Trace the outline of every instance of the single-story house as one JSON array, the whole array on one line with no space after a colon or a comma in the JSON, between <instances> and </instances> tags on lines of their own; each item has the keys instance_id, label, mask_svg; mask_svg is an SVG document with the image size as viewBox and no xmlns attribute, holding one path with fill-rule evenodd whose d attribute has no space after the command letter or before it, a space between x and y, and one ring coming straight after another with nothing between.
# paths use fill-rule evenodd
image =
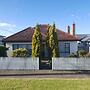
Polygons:
<instances>
[{"instance_id":1,"label":"single-story house","mask_svg":"<svg viewBox=\"0 0 90 90\"><path fill-rule=\"evenodd\" d=\"M0 45L4 45L5 44L1 41L6 37L1 35L0 36Z\"/></svg>"},{"instance_id":2,"label":"single-story house","mask_svg":"<svg viewBox=\"0 0 90 90\"><path fill-rule=\"evenodd\" d=\"M10 48L9 49L7 52L7 55L10 56L11 56L12 49L13 50L14 50L18 48L25 48L29 50L31 53L32 49L32 37L34 32L34 28L36 27L29 27L25 29L6 38L4 40L5 44L6 42L6 47ZM68 25L68 32L65 32L61 30L57 29L58 38L59 42L59 47L60 55L61 57L65 57L72 53L76 53L78 49L78 45L77 41L79 41L79 37L78 39L75 35L75 24L73 24L72 32L73 30L73 35L70 34L70 28ZM46 34L47 30L47 26L49 25L46 24L40 24L40 28L41 32L44 45L45 46L46 46L44 42L45 42ZM46 48L44 53L47 58L47 53Z\"/></svg>"},{"instance_id":3,"label":"single-story house","mask_svg":"<svg viewBox=\"0 0 90 90\"><path fill-rule=\"evenodd\" d=\"M78 50L84 50L88 52L90 52L90 34L77 34L77 35L80 39L79 43L78 44Z\"/></svg>"}]
</instances>

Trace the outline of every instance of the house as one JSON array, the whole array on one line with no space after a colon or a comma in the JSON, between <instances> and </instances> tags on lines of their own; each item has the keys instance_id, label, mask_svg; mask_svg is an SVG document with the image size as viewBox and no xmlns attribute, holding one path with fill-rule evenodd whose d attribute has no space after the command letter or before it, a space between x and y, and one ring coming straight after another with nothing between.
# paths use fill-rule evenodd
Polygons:
<instances>
[{"instance_id":1,"label":"house","mask_svg":"<svg viewBox=\"0 0 90 90\"><path fill-rule=\"evenodd\" d=\"M84 50L88 52L90 52L90 34L77 34L77 35L80 39L79 43L78 44L78 50Z\"/></svg>"},{"instance_id":2,"label":"house","mask_svg":"<svg viewBox=\"0 0 90 90\"><path fill-rule=\"evenodd\" d=\"M1 41L6 37L1 35L0 36L0 46L3 45L5 44Z\"/></svg>"},{"instance_id":3,"label":"house","mask_svg":"<svg viewBox=\"0 0 90 90\"><path fill-rule=\"evenodd\" d=\"M25 29L6 38L4 40L5 44L6 42L6 47L10 48L9 49L7 52L7 55L10 56L13 49L14 50L18 48L25 48L29 50L31 53L32 49L32 38L34 31L34 27L29 27ZM59 42L59 47L60 55L61 57L65 57L72 53L76 53L78 49L78 46L77 41L79 41L79 37L78 39L75 35L75 24L73 24L73 30L72 28L73 34L74 35L70 35L70 29L68 26L68 31L67 33L61 30L57 29L58 38ZM48 25L46 24L40 24L40 28L42 36L44 47L45 47L44 54L47 58L47 55L48 57L45 43L45 41L47 30Z\"/></svg>"}]
</instances>

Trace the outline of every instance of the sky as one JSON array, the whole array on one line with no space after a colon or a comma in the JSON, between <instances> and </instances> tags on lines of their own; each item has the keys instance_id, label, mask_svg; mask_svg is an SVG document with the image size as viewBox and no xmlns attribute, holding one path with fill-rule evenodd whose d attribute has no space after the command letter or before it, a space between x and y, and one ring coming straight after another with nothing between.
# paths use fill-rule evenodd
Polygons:
<instances>
[{"instance_id":1,"label":"sky","mask_svg":"<svg viewBox=\"0 0 90 90\"><path fill-rule=\"evenodd\" d=\"M55 23L57 28L66 32L68 31L66 29L68 25L70 25L72 31L72 24L75 23L76 25L76 33L79 34L90 34L90 0L0 0L0 35L8 36L20 31L28 27L34 27L37 23L42 24L53 24L54 21Z\"/></svg>"}]
</instances>

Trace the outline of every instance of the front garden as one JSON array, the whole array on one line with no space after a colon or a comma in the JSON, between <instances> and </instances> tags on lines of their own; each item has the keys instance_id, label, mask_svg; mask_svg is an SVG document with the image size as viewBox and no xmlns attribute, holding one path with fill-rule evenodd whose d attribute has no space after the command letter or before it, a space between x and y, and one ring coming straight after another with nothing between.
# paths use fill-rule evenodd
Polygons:
<instances>
[{"instance_id":1,"label":"front garden","mask_svg":"<svg viewBox=\"0 0 90 90\"><path fill-rule=\"evenodd\" d=\"M90 90L90 80L88 79L30 79L26 78L28 79L0 79L0 90Z\"/></svg>"}]
</instances>

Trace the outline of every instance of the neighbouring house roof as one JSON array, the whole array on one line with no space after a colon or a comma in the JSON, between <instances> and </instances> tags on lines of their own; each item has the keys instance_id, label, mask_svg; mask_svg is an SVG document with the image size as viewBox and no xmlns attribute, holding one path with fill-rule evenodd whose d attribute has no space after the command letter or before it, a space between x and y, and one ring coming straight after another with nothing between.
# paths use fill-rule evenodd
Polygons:
<instances>
[{"instance_id":1,"label":"neighbouring house roof","mask_svg":"<svg viewBox=\"0 0 90 90\"><path fill-rule=\"evenodd\" d=\"M5 37L5 36L0 35L0 46L4 45L4 43L2 42Z\"/></svg>"},{"instance_id":2,"label":"neighbouring house roof","mask_svg":"<svg viewBox=\"0 0 90 90\"><path fill-rule=\"evenodd\" d=\"M90 42L90 34L77 34L77 36L82 40L80 41L85 41Z\"/></svg>"},{"instance_id":3,"label":"neighbouring house roof","mask_svg":"<svg viewBox=\"0 0 90 90\"><path fill-rule=\"evenodd\" d=\"M0 35L0 37L6 37L1 35Z\"/></svg>"},{"instance_id":4,"label":"neighbouring house roof","mask_svg":"<svg viewBox=\"0 0 90 90\"><path fill-rule=\"evenodd\" d=\"M5 36L0 35L0 41L2 41L5 37Z\"/></svg>"},{"instance_id":5,"label":"neighbouring house roof","mask_svg":"<svg viewBox=\"0 0 90 90\"><path fill-rule=\"evenodd\" d=\"M32 38L34 31L35 26L34 28L30 27L28 28L27 28L19 32L8 37L4 39L4 42L31 42L32 40ZM59 41L79 41L79 38L75 36L74 36L62 31L62 30L57 29L57 32ZM48 25L44 24L46 25L41 25L40 23L40 28L42 36L43 41L44 41L46 36L47 30Z\"/></svg>"}]
</instances>

